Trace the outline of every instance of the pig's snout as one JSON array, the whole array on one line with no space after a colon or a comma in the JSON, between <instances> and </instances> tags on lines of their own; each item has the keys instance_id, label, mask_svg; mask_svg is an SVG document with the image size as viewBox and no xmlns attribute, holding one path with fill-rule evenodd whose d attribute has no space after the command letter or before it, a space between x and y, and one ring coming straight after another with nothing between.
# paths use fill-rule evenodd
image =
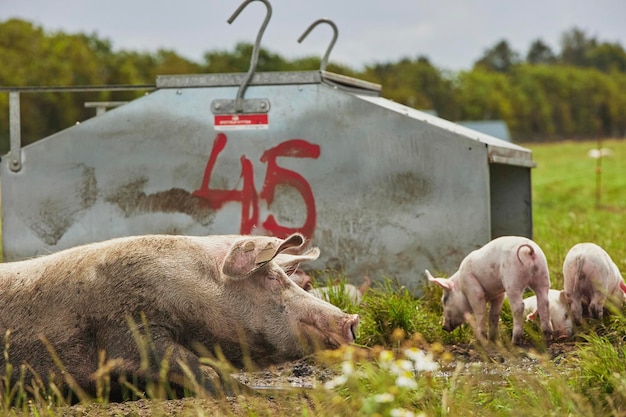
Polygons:
<instances>
[{"instance_id":1,"label":"pig's snout","mask_svg":"<svg viewBox=\"0 0 626 417\"><path fill-rule=\"evenodd\" d=\"M555 328L553 334L553 338L557 341L561 342L566 340L570 338L572 335L572 329L570 328Z\"/></svg>"},{"instance_id":2,"label":"pig's snout","mask_svg":"<svg viewBox=\"0 0 626 417\"><path fill-rule=\"evenodd\" d=\"M359 322L359 316L356 314L354 314L346 321L344 333L346 336L347 343L352 343L356 340L356 336Z\"/></svg>"},{"instance_id":3,"label":"pig's snout","mask_svg":"<svg viewBox=\"0 0 626 417\"><path fill-rule=\"evenodd\" d=\"M334 349L344 345L355 342L359 319L358 314L343 314L339 317L323 317L319 316L312 320L300 320L304 327L304 335L311 342L319 347L330 349Z\"/></svg>"}]
</instances>

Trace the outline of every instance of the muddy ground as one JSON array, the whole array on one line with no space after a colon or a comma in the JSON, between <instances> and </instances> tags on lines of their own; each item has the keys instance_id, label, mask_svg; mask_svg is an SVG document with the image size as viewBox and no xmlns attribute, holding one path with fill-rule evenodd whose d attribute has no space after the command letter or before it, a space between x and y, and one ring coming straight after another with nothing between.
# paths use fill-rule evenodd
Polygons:
<instances>
[{"instance_id":1,"label":"muddy ground","mask_svg":"<svg viewBox=\"0 0 626 417\"><path fill-rule=\"evenodd\" d=\"M320 386L335 376L332 370L325 366L318 364L312 357L271 367L257 372L242 372L234 376L241 382L255 389L258 395L250 397L231 397L221 400L197 398L187 398L167 401L145 400L130 401L122 403L77 405L56 410L58 415L69 416L110 416L138 417L158 415L251 415L302 415L302 408L314 409L314 405L307 395L307 391ZM575 348L575 343L553 343L541 357L531 348L520 349L516 355L495 350L488 352L473 346L446 345L446 350L453 354L454 361L442 365L436 376L443 378L450 378L457 374L480 373L487 381L491 380L495 383L502 382L502 377L509 373L524 371L531 373L541 366L541 361L547 359L556 365Z\"/></svg>"}]
</instances>

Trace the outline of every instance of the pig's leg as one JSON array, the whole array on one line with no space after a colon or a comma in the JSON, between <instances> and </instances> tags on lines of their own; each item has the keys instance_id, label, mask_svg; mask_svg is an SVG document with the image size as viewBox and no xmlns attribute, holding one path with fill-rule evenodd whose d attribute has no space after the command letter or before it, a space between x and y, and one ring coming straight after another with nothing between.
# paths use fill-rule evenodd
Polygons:
<instances>
[{"instance_id":1,"label":"pig's leg","mask_svg":"<svg viewBox=\"0 0 626 417\"><path fill-rule=\"evenodd\" d=\"M198 388L206 390L212 396L220 397L224 395L228 396L232 396L244 393L251 393L250 389L239 382L229 374L225 374L216 369L211 368L209 373L201 371L200 359L196 354L174 340L170 335L163 337L157 337L153 339L154 350L157 357L166 358L169 354L170 359L168 364L169 368L168 377L169 381L184 389L193 391Z\"/></svg>"},{"instance_id":2,"label":"pig's leg","mask_svg":"<svg viewBox=\"0 0 626 417\"><path fill-rule=\"evenodd\" d=\"M521 290L514 289L511 291L507 292L507 294L513 318L513 326L512 343L515 345L520 345L523 340L524 307ZM539 298L538 303L539 305Z\"/></svg>"},{"instance_id":3,"label":"pig's leg","mask_svg":"<svg viewBox=\"0 0 626 417\"><path fill-rule=\"evenodd\" d=\"M603 307L606 301L607 297L602 291L595 291L591 299L589 306L589 311L590 315L595 319L602 320L603 316Z\"/></svg>"},{"instance_id":4,"label":"pig's leg","mask_svg":"<svg viewBox=\"0 0 626 417\"><path fill-rule=\"evenodd\" d=\"M549 297L549 288L540 288L536 289L533 289L537 298L537 309L540 319L540 323L544 339L547 342L551 340L553 336L553 330L550 316Z\"/></svg>"},{"instance_id":5,"label":"pig's leg","mask_svg":"<svg viewBox=\"0 0 626 417\"><path fill-rule=\"evenodd\" d=\"M489 319L489 338L492 342L496 341L499 335L498 329L499 325L500 314L502 306L505 297L504 293L491 300L490 304Z\"/></svg>"},{"instance_id":6,"label":"pig's leg","mask_svg":"<svg viewBox=\"0 0 626 417\"><path fill-rule=\"evenodd\" d=\"M588 306L582 301L579 293L575 293L569 296L571 301L570 306L575 324L578 326L582 324L583 315L588 316Z\"/></svg>"},{"instance_id":7,"label":"pig's leg","mask_svg":"<svg viewBox=\"0 0 626 417\"><path fill-rule=\"evenodd\" d=\"M108 359L123 358L123 365L111 372L111 380L116 382L122 378L138 384L137 388L145 390L149 383L156 383L161 380L161 370L167 365L167 381L171 389L177 396L184 395L186 390L193 391L195 387L204 389L213 396L229 395L235 393L238 383L231 377L232 381L226 377L218 374L208 375L201 370L198 356L174 340L172 336L166 329L148 326L149 330L133 330L134 337L128 337L128 329L123 326L109 326L99 331L98 337L103 343L99 348L105 351ZM164 358L169 358L167 364L162 363Z\"/></svg>"},{"instance_id":8,"label":"pig's leg","mask_svg":"<svg viewBox=\"0 0 626 417\"><path fill-rule=\"evenodd\" d=\"M487 340L487 332L486 328L487 320L487 314L486 297L482 286L473 274L469 274L467 278L467 284L464 291L475 318L476 324L475 332L477 337L481 343L485 343Z\"/></svg>"}]
</instances>

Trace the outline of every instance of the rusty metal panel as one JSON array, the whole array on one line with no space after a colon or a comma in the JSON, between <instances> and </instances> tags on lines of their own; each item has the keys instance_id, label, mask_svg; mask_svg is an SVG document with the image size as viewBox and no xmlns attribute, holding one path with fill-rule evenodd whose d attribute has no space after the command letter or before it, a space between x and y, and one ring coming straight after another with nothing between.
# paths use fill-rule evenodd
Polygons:
<instances>
[{"instance_id":1,"label":"rusty metal panel","mask_svg":"<svg viewBox=\"0 0 626 417\"><path fill-rule=\"evenodd\" d=\"M494 156L528 164L529 151L485 136L473 138L453 124L373 95L371 90L359 95L323 81L296 82L289 84L270 82L253 83L247 88L246 99L268 99L271 105L265 116L234 118L224 125L210 106L216 100L234 98L237 86L186 83L183 87L168 82L152 93L21 149L21 170L11 171L5 158L1 159L3 242L4 260L17 260L85 243L125 235L156 233L200 235L207 234L241 233L284 235L299 230L323 251L314 268L341 267L358 282L362 275L395 277L413 291L423 282L423 268L451 273L468 252L491 238L490 158Z\"/></svg>"}]
</instances>

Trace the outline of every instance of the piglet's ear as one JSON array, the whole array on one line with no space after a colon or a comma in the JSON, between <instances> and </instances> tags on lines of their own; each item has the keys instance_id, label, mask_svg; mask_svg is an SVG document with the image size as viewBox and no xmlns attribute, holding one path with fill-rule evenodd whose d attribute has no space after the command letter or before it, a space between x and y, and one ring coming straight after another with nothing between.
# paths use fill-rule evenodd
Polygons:
<instances>
[{"instance_id":1,"label":"piglet's ear","mask_svg":"<svg viewBox=\"0 0 626 417\"><path fill-rule=\"evenodd\" d=\"M429 271L425 269L425 273L427 277L429 282L437 284L445 290L450 291L454 289L454 283L450 279L442 278L437 278L433 277Z\"/></svg>"},{"instance_id":2,"label":"piglet's ear","mask_svg":"<svg viewBox=\"0 0 626 417\"><path fill-rule=\"evenodd\" d=\"M222 268L224 274L233 278L242 278L246 277L275 258L281 252L289 248L298 247L304 243L304 237L299 234L294 234L283 240L277 238L257 236L253 237L248 237L234 243L225 258Z\"/></svg>"}]
</instances>

